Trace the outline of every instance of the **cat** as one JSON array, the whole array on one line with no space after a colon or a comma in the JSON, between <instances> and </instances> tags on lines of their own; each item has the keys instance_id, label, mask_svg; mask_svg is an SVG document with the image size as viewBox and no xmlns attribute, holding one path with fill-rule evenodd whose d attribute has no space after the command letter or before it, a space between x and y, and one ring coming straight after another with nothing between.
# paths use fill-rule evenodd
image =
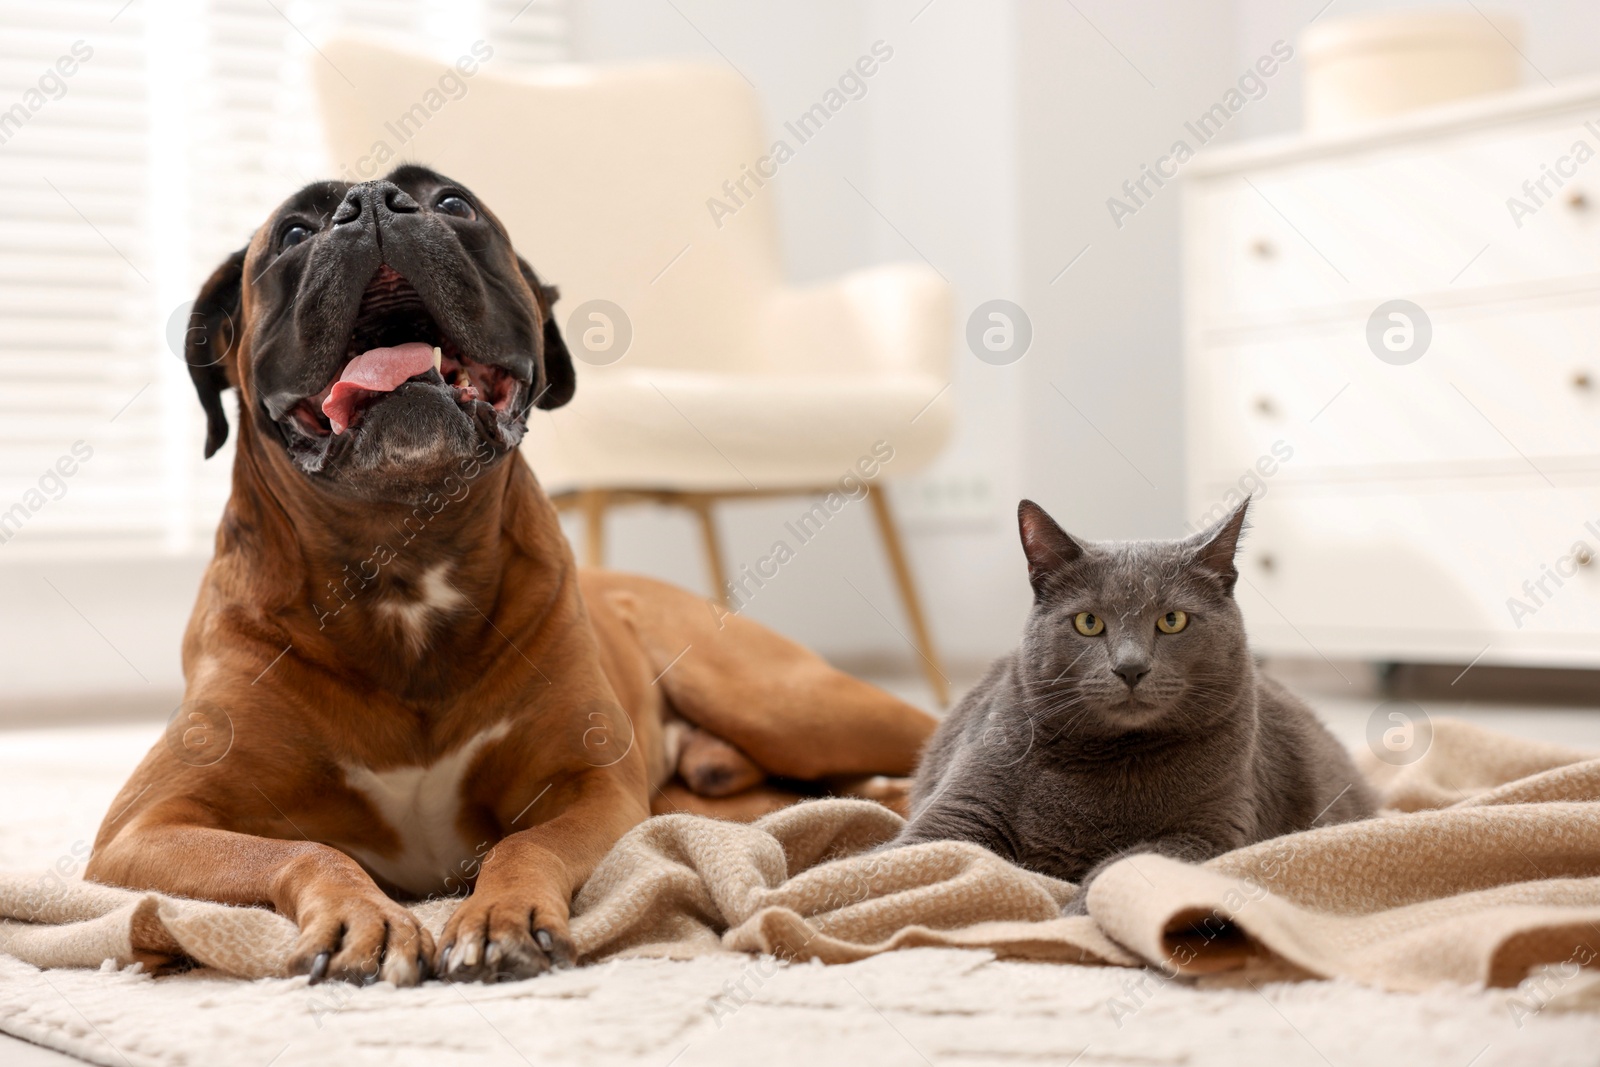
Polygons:
<instances>
[{"instance_id":1,"label":"cat","mask_svg":"<svg viewBox=\"0 0 1600 1067\"><path fill-rule=\"evenodd\" d=\"M910 819L890 847L937 840L968 840L1026 868L1086 886L1104 867L1127 855L1149 851L1193 862L1281 834L1368 817L1375 811L1375 797L1340 744L1304 703L1255 668L1233 591L1238 578L1235 558L1249 499L1213 527L1180 541L1090 543L1071 536L1032 500L1019 503L1019 528L1035 599L1018 650L998 660L939 727L922 756L912 790ZM1081 914L1087 891L1066 909Z\"/></svg>"}]
</instances>

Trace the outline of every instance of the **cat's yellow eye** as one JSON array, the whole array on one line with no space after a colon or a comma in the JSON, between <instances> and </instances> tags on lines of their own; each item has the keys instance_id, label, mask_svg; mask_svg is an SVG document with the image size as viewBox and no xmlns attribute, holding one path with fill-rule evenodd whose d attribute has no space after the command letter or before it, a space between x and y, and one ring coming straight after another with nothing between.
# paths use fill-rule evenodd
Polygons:
<instances>
[{"instance_id":1,"label":"cat's yellow eye","mask_svg":"<svg viewBox=\"0 0 1600 1067\"><path fill-rule=\"evenodd\" d=\"M1096 615L1086 612L1080 612L1074 618L1074 624L1077 631L1084 636L1096 636L1103 632L1105 628L1104 621Z\"/></svg>"},{"instance_id":2,"label":"cat's yellow eye","mask_svg":"<svg viewBox=\"0 0 1600 1067\"><path fill-rule=\"evenodd\" d=\"M1167 613L1157 620L1158 629L1164 633L1172 634L1180 632L1187 626L1188 616L1184 611L1175 610Z\"/></svg>"}]
</instances>

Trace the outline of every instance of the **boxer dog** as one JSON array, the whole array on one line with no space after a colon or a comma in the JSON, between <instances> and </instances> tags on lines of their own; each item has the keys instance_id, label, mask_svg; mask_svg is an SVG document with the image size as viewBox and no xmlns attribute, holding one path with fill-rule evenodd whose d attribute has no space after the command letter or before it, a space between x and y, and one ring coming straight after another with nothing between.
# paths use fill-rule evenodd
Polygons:
<instances>
[{"instance_id":1,"label":"boxer dog","mask_svg":"<svg viewBox=\"0 0 1600 1067\"><path fill-rule=\"evenodd\" d=\"M239 428L231 494L183 644L186 701L116 799L97 837L87 876L102 883L280 911L300 928L288 973L411 984L432 976L487 980L530 976L574 962L568 903L609 847L655 809L751 818L806 794L912 772L932 718L757 625L658 581L577 568L552 506L517 447L529 408L555 409L574 395L574 369L550 310L557 296L514 251L501 223L469 190L423 167L403 166L380 181L314 183L290 197L201 288L185 353L206 417L208 458L230 433L223 392L236 389ZM437 942L397 900L464 893Z\"/></svg>"}]
</instances>

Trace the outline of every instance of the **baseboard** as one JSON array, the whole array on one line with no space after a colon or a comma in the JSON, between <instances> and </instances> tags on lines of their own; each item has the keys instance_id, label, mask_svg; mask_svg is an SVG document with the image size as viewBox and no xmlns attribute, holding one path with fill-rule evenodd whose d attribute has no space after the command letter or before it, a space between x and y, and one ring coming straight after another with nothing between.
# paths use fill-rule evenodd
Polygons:
<instances>
[{"instance_id":1,"label":"baseboard","mask_svg":"<svg viewBox=\"0 0 1600 1067\"><path fill-rule=\"evenodd\" d=\"M831 655L826 657L831 665L848 674L875 681L920 680L924 678L921 662L915 652L907 648L903 655L884 652L872 652L848 655ZM991 661L984 659L959 659L943 662L943 671L951 683L952 695L960 694L987 671Z\"/></svg>"},{"instance_id":2,"label":"baseboard","mask_svg":"<svg viewBox=\"0 0 1600 1067\"><path fill-rule=\"evenodd\" d=\"M54 695L45 697L0 699L0 728L21 729L41 727L163 722L171 716L183 699L182 691L141 689L137 691L91 693L74 696Z\"/></svg>"},{"instance_id":3,"label":"baseboard","mask_svg":"<svg viewBox=\"0 0 1600 1067\"><path fill-rule=\"evenodd\" d=\"M1600 670L1432 663L1378 663L1278 657L1264 659L1261 669L1292 688L1333 697L1451 701L1521 705L1600 706Z\"/></svg>"}]
</instances>

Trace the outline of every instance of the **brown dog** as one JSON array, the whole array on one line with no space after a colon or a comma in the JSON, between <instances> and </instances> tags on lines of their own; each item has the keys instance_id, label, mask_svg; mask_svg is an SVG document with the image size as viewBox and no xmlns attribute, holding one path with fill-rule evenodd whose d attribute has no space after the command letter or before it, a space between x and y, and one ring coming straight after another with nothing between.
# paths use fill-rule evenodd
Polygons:
<instances>
[{"instance_id":1,"label":"brown dog","mask_svg":"<svg viewBox=\"0 0 1600 1067\"><path fill-rule=\"evenodd\" d=\"M236 904L271 905L300 926L292 971L409 984L433 974L482 979L526 976L575 961L568 933L568 901L612 843L655 809L753 817L810 791L911 772L933 720L759 626L657 581L577 569L552 506L517 449L528 406L557 407L574 394L573 368L549 309L556 296L515 253L500 223L466 190L431 171L408 165L377 182L312 184L292 197L203 286L186 355L208 419L208 457L228 436L222 393L237 388L240 427L231 496L183 646L187 700L111 807L87 870L92 880ZM438 944L395 899L464 892Z\"/></svg>"}]
</instances>

